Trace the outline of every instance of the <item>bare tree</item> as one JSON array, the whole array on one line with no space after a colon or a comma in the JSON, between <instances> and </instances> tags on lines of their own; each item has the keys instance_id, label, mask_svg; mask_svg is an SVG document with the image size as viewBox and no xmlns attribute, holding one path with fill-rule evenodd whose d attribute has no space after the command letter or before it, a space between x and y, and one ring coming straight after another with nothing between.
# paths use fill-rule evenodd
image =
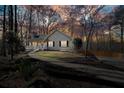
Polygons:
<instances>
[{"instance_id":1,"label":"bare tree","mask_svg":"<svg viewBox=\"0 0 124 93\"><path fill-rule=\"evenodd\" d=\"M14 37L13 30L13 6L11 5L10 4L8 8L10 9L8 9L9 15L9 35L8 40L9 38L8 42L9 41L10 50L11 56L11 60L13 60L14 53L13 48L13 42L14 44L13 35Z\"/></svg>"},{"instance_id":2,"label":"bare tree","mask_svg":"<svg viewBox=\"0 0 124 93\"><path fill-rule=\"evenodd\" d=\"M115 19L115 24L120 24L121 26L121 33L120 37L121 41L121 50L122 54L124 51L124 47L123 49L124 45L124 7L123 6L119 6L117 11L115 13L115 17L116 21Z\"/></svg>"},{"instance_id":3,"label":"bare tree","mask_svg":"<svg viewBox=\"0 0 124 93\"><path fill-rule=\"evenodd\" d=\"M3 35L2 40L2 52L3 56L6 56L6 5L4 5L4 9L3 20L3 34L2 37Z\"/></svg>"}]
</instances>

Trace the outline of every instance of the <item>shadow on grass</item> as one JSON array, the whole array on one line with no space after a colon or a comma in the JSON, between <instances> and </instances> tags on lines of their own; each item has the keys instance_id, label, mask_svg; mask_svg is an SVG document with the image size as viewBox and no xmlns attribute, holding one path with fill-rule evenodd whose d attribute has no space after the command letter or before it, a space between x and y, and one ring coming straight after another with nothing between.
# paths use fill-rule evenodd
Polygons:
<instances>
[{"instance_id":1,"label":"shadow on grass","mask_svg":"<svg viewBox=\"0 0 124 93\"><path fill-rule=\"evenodd\" d=\"M99 87L105 86L112 87L124 87L124 85L119 83L106 80L104 80L99 78L98 79L96 75L89 73L85 72L75 71L74 69L68 68L63 67L55 65L48 65L47 63L47 65L44 69L48 75L50 75L54 77L65 79L74 80L87 82L96 84L101 85ZM89 87L96 87L91 85L92 86L90 86L89 84Z\"/></svg>"},{"instance_id":2,"label":"shadow on grass","mask_svg":"<svg viewBox=\"0 0 124 93\"><path fill-rule=\"evenodd\" d=\"M108 69L113 70L124 71L124 69L118 67L108 64L105 63L101 61L97 61L93 60L94 61L90 60L85 60L85 58L84 57L80 58L82 57L78 57L74 58L59 58L59 60L66 61L64 62L70 63L84 65L91 66L99 68Z\"/></svg>"}]
</instances>

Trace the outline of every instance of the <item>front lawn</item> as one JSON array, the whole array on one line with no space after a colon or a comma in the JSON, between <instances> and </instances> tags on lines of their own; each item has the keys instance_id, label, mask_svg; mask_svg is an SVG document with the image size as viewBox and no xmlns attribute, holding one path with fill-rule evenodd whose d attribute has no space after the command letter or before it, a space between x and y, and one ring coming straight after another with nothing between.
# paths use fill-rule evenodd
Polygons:
<instances>
[{"instance_id":1,"label":"front lawn","mask_svg":"<svg viewBox=\"0 0 124 93\"><path fill-rule=\"evenodd\" d=\"M55 51L39 51L41 52L36 52L35 55L37 56L41 59L45 61L52 62L61 62L68 63L85 65L91 66L99 68L109 69L114 70L119 70L124 71L124 69L120 68L119 68L116 66L112 65L112 63L113 62L108 62L111 63L111 65L106 63L107 62L102 62L102 63L99 61L85 61L84 62L85 58L83 55L76 53L67 52Z\"/></svg>"},{"instance_id":2,"label":"front lawn","mask_svg":"<svg viewBox=\"0 0 124 93\"><path fill-rule=\"evenodd\" d=\"M82 55L77 54L68 52L54 51L39 51L41 52L36 52L36 55L40 57L45 60L48 59L46 60L53 61L71 61L80 59L82 56Z\"/></svg>"}]
</instances>

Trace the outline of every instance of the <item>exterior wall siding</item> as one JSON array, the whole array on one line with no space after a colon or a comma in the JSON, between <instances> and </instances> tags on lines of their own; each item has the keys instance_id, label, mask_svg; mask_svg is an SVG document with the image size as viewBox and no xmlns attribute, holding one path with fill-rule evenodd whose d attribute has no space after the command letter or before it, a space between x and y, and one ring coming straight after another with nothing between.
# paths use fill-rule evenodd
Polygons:
<instances>
[{"instance_id":1,"label":"exterior wall siding","mask_svg":"<svg viewBox=\"0 0 124 93\"><path fill-rule=\"evenodd\" d=\"M64 51L68 51L73 49L73 46L71 38L58 31L55 32L55 33L51 35L48 39L48 41L54 41L55 44L54 47L49 47L48 45L48 50L57 50ZM59 46L59 41L68 41L68 47L63 47Z\"/></svg>"}]
</instances>

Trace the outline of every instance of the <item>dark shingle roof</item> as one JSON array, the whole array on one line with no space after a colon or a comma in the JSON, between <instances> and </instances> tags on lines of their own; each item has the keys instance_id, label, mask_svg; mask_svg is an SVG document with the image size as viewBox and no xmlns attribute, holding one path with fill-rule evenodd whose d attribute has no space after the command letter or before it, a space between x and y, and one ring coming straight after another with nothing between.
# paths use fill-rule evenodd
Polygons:
<instances>
[{"instance_id":1,"label":"dark shingle roof","mask_svg":"<svg viewBox=\"0 0 124 93\"><path fill-rule=\"evenodd\" d=\"M32 35L30 40L28 41L43 41L45 39L47 35Z\"/></svg>"},{"instance_id":2,"label":"dark shingle roof","mask_svg":"<svg viewBox=\"0 0 124 93\"><path fill-rule=\"evenodd\" d=\"M54 30L51 34L47 35L32 35L30 40L28 41L45 41L53 34L57 31L71 39L73 39L71 37L62 32L58 30Z\"/></svg>"}]
</instances>

